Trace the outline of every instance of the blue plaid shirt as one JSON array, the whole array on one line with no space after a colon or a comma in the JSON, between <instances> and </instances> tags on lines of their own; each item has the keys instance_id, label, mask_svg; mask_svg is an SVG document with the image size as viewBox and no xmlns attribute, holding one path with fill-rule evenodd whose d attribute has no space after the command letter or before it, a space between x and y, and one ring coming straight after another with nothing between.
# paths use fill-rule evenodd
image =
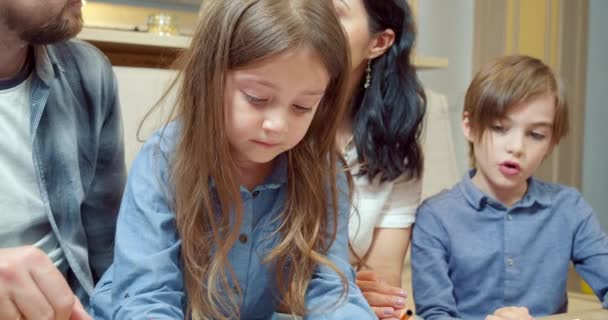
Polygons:
<instances>
[{"instance_id":1,"label":"blue plaid shirt","mask_svg":"<svg viewBox=\"0 0 608 320\"><path fill-rule=\"evenodd\" d=\"M156 134L144 146L132 165L118 220L114 263L98 284L91 299L92 315L97 319L185 319L186 296L180 254L181 241L175 225L175 215L172 209L172 192L169 188L170 163L178 136L176 126L172 125L162 134ZM243 217L239 239L229 253L228 257L242 292L240 304L241 319L271 319L279 302L273 263L264 263L264 259L278 243L279 237L276 232L287 195L287 155L280 155L271 175L251 192L242 187L240 192L243 203ZM348 319L363 320L377 319L354 282L355 274L348 261L348 230L349 202L342 196L340 203L340 214L337 237L328 253L328 257L346 276L349 282L349 295L343 304L335 305L343 289L337 273L325 266L318 266L311 279L306 297L307 307L330 309L325 312L309 314L305 319L326 320Z\"/></svg>"},{"instance_id":2,"label":"blue plaid shirt","mask_svg":"<svg viewBox=\"0 0 608 320\"><path fill-rule=\"evenodd\" d=\"M76 39L64 42L34 48L35 68L32 77L30 133L33 150L33 160L43 201L52 227L69 263L68 282L85 306L96 282L112 262L116 219L126 175L122 135L122 128L116 82L110 63L97 49Z\"/></svg>"},{"instance_id":3,"label":"blue plaid shirt","mask_svg":"<svg viewBox=\"0 0 608 320\"><path fill-rule=\"evenodd\" d=\"M463 319L468 320L482 319L502 306L525 306L536 317L566 312L567 308L567 278L570 262L574 263L577 271L589 284L603 303L604 308L608 308L608 240L591 208L575 189L530 178L525 196L511 208L507 208L478 189L471 180L472 170L456 186L424 202L419 209L413 232L412 248L413 290L417 313L427 320Z\"/></svg>"}]
</instances>

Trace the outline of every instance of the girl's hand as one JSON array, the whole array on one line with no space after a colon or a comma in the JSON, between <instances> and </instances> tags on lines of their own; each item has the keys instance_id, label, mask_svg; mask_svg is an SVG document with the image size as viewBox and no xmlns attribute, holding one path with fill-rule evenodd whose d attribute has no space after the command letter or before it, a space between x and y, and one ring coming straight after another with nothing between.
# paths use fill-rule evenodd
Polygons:
<instances>
[{"instance_id":1,"label":"girl's hand","mask_svg":"<svg viewBox=\"0 0 608 320\"><path fill-rule=\"evenodd\" d=\"M534 320L534 318L529 314L529 310L524 307L517 307L512 306L508 307L504 307L496 310L493 315L488 315L484 320Z\"/></svg>"},{"instance_id":2,"label":"girl's hand","mask_svg":"<svg viewBox=\"0 0 608 320\"><path fill-rule=\"evenodd\" d=\"M379 319L394 319L398 320L400 315L405 307L405 299L407 295L404 290L399 287L393 287L381 279L374 271L358 271L356 281L357 285L361 290L366 299Z\"/></svg>"}]
</instances>

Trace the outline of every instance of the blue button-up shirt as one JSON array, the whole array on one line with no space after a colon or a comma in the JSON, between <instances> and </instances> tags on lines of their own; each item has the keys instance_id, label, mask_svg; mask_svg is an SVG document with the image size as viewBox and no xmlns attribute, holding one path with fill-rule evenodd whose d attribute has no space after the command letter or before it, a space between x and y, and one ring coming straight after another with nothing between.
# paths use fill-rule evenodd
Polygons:
<instances>
[{"instance_id":1,"label":"blue button-up shirt","mask_svg":"<svg viewBox=\"0 0 608 320\"><path fill-rule=\"evenodd\" d=\"M86 306L95 283L112 262L113 244L118 210L126 177L121 121L116 82L110 63L95 47L77 40L71 40L51 45L34 47L35 67L32 77L30 126L33 160L41 196L53 231L62 247L69 265L68 280L72 288Z\"/></svg>"},{"instance_id":2,"label":"blue button-up shirt","mask_svg":"<svg viewBox=\"0 0 608 320\"><path fill-rule=\"evenodd\" d=\"M472 183L473 170L456 186L424 202L418 210L416 224L413 231L412 250L413 290L417 313L427 320L452 319L481 320L502 306L523 306L528 308L533 316L541 316L565 312L567 308L566 288L569 263L573 262L579 274L586 280L603 303L604 308L608 307L608 240L591 208L574 189L556 184L546 183L532 178L528 179L528 190L522 199L511 208L507 208L482 192Z\"/></svg>"},{"instance_id":3,"label":"blue button-up shirt","mask_svg":"<svg viewBox=\"0 0 608 320\"><path fill-rule=\"evenodd\" d=\"M162 134L158 133L149 140L133 163L124 196L118 221L114 264L99 283L92 298L92 313L96 319L184 319L186 298L180 255L181 242L175 224L175 215L170 206L172 192L169 188L169 168L177 133L176 125L172 124ZM230 252L228 257L242 291L240 306L241 319L271 319L278 304L274 265L262 261L278 243L278 236L275 232L281 220L277 218L283 210L287 192L287 169L286 158L283 154L278 159L271 175L251 192L241 187L241 195L243 203L243 220L239 231L241 235ZM354 284L354 272L348 262L348 202L344 198L340 203L340 216L337 237L327 256L347 275L349 283L349 294L345 303L323 313L312 313L304 319L376 319L359 289ZM308 307L333 307L340 296L342 285L337 274L328 268L319 265L311 279L306 298Z\"/></svg>"}]
</instances>

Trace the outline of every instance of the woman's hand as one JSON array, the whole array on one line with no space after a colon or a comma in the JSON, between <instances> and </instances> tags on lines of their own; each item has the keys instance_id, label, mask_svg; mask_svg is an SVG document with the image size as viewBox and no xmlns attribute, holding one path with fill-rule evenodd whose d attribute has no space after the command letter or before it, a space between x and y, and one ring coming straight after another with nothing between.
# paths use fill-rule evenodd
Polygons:
<instances>
[{"instance_id":1,"label":"woman's hand","mask_svg":"<svg viewBox=\"0 0 608 320\"><path fill-rule=\"evenodd\" d=\"M398 320L400 315L405 307L405 299L407 295L405 291L399 287L395 287L390 285L374 272L366 270L366 271L358 271L356 282L368 302L379 319L393 319Z\"/></svg>"}]
</instances>

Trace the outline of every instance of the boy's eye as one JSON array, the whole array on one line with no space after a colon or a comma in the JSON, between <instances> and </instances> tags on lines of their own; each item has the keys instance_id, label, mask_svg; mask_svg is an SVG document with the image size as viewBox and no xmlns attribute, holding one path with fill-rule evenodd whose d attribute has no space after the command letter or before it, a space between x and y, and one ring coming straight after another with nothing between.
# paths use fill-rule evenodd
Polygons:
<instances>
[{"instance_id":1,"label":"boy's eye","mask_svg":"<svg viewBox=\"0 0 608 320\"><path fill-rule=\"evenodd\" d=\"M248 102L254 105L261 105L269 101L267 100L269 99L260 98L250 95L244 92L243 93L245 97Z\"/></svg>"},{"instance_id":2,"label":"boy's eye","mask_svg":"<svg viewBox=\"0 0 608 320\"><path fill-rule=\"evenodd\" d=\"M535 140L536 140L540 141L545 139L546 136L544 134L536 132L530 132L529 135L531 137Z\"/></svg>"},{"instance_id":3,"label":"boy's eye","mask_svg":"<svg viewBox=\"0 0 608 320\"><path fill-rule=\"evenodd\" d=\"M499 124L496 124L491 126L491 130L495 132L502 133L506 131L506 130L504 126Z\"/></svg>"},{"instance_id":4,"label":"boy's eye","mask_svg":"<svg viewBox=\"0 0 608 320\"><path fill-rule=\"evenodd\" d=\"M293 104L293 106L296 111L296 112L301 113L307 113L312 111L312 108L302 106Z\"/></svg>"}]
</instances>

